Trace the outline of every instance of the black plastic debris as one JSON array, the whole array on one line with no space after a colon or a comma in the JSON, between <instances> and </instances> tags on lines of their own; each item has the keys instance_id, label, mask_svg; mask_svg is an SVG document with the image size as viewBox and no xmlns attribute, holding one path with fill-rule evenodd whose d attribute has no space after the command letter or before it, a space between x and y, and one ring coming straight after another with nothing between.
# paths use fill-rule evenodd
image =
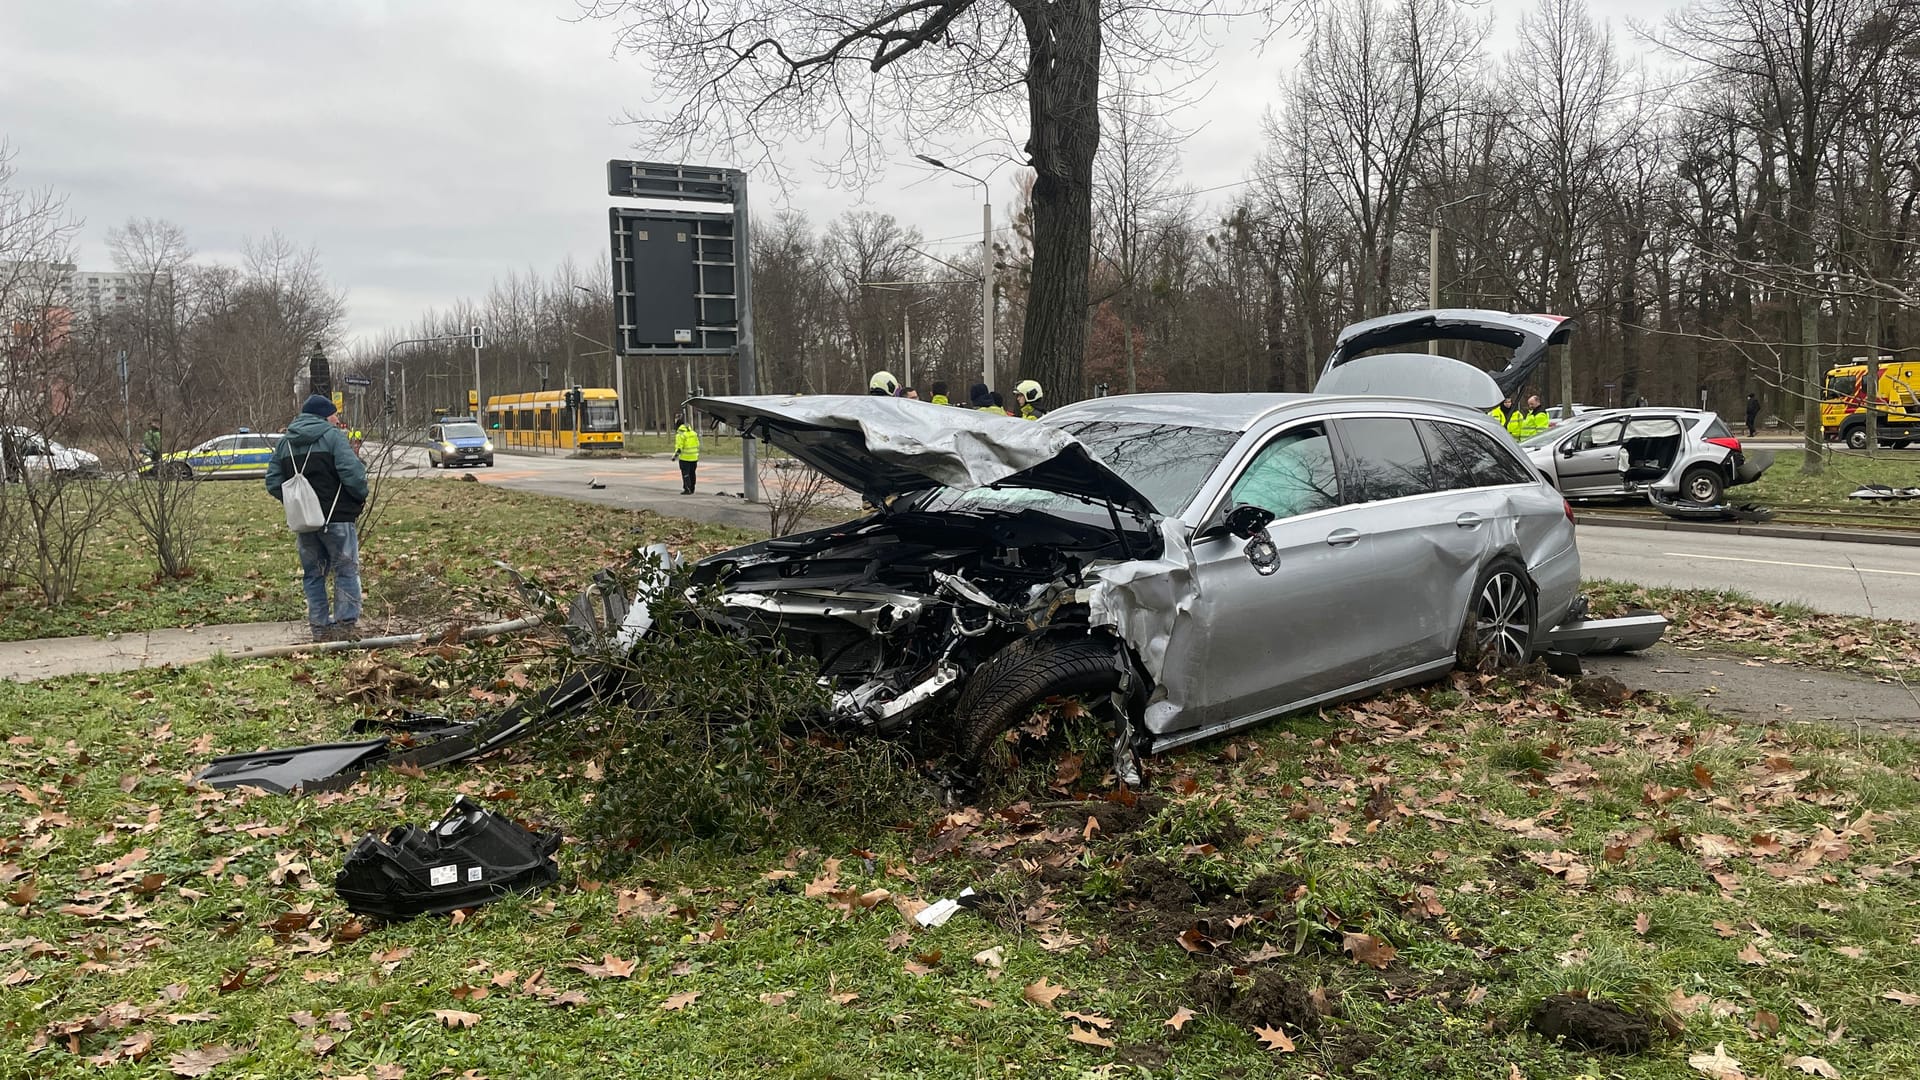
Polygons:
<instances>
[{"instance_id":1,"label":"black plastic debris","mask_svg":"<svg viewBox=\"0 0 1920 1080\"><path fill-rule=\"evenodd\" d=\"M1648 502L1669 517L1684 521L1763 523L1773 520L1775 516L1771 509L1754 503L1735 504L1724 501L1711 504L1695 503L1672 499L1654 491L1648 491Z\"/></svg>"},{"instance_id":2,"label":"black plastic debris","mask_svg":"<svg viewBox=\"0 0 1920 1080\"><path fill-rule=\"evenodd\" d=\"M1862 501L1903 501L1920 497L1920 488L1904 487L1898 488L1883 484L1867 484L1848 494L1847 498Z\"/></svg>"},{"instance_id":3,"label":"black plastic debris","mask_svg":"<svg viewBox=\"0 0 1920 1080\"><path fill-rule=\"evenodd\" d=\"M390 831L384 840L371 833L364 837L348 853L334 887L351 912L392 920L406 919L423 914L440 914L484 904L509 893L534 891L557 882L558 868L552 857L563 839L559 833L532 832L462 797L432 826L401 825Z\"/></svg>"},{"instance_id":4,"label":"black plastic debris","mask_svg":"<svg viewBox=\"0 0 1920 1080\"><path fill-rule=\"evenodd\" d=\"M388 754L388 740L384 737L366 741L325 744L234 754L215 758L195 776L195 781L215 788L254 787L275 794L285 794L319 780L345 773L356 774L371 762Z\"/></svg>"}]
</instances>

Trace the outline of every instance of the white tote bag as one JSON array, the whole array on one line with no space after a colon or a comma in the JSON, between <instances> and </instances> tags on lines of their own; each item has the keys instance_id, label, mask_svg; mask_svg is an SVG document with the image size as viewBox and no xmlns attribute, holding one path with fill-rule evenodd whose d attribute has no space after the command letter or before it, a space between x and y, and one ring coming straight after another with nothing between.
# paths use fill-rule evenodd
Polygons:
<instances>
[{"instance_id":1,"label":"white tote bag","mask_svg":"<svg viewBox=\"0 0 1920 1080\"><path fill-rule=\"evenodd\" d=\"M316 532L326 525L330 510L322 510L317 495L302 471L312 452L311 448L301 462L301 468L282 483L281 494L289 529L296 534ZM293 457L289 452L289 467Z\"/></svg>"}]
</instances>

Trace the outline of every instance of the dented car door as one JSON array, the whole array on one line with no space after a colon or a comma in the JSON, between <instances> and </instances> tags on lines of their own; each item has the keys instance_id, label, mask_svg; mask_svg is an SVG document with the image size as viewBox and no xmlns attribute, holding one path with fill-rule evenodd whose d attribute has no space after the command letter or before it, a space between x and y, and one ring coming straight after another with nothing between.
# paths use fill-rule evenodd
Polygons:
<instances>
[{"instance_id":1,"label":"dented car door","mask_svg":"<svg viewBox=\"0 0 1920 1080\"><path fill-rule=\"evenodd\" d=\"M1201 639L1191 653L1190 716L1203 725L1271 712L1332 693L1367 676L1364 620L1354 616L1374 600L1366 596L1374 570L1369 539L1351 526L1342 507L1330 437L1324 422L1315 421L1279 431L1250 456L1192 543ZM1275 515L1263 533L1271 549L1262 553L1258 541L1236 538L1225 526L1226 515L1237 505L1256 505Z\"/></svg>"}]
</instances>

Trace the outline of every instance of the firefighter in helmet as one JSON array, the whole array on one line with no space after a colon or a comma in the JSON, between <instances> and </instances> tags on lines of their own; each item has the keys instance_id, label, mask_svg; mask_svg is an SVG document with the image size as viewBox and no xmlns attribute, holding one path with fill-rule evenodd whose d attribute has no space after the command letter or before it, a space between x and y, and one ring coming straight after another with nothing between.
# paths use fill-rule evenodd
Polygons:
<instances>
[{"instance_id":1,"label":"firefighter in helmet","mask_svg":"<svg viewBox=\"0 0 1920 1080\"><path fill-rule=\"evenodd\" d=\"M897 395L899 388L898 380L889 372L883 370L875 373L870 379L868 394L874 396L893 396Z\"/></svg>"},{"instance_id":2,"label":"firefighter in helmet","mask_svg":"<svg viewBox=\"0 0 1920 1080\"><path fill-rule=\"evenodd\" d=\"M1022 419L1037 420L1043 412L1038 403L1044 396L1043 389L1037 381L1029 379L1016 383L1015 392L1019 402L1019 414Z\"/></svg>"}]
</instances>

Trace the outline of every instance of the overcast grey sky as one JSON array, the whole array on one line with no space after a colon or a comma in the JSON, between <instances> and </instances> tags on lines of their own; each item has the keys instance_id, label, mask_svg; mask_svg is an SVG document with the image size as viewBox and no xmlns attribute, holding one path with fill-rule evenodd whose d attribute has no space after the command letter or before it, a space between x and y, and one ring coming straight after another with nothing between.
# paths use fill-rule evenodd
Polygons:
<instances>
[{"instance_id":1,"label":"overcast grey sky","mask_svg":"<svg viewBox=\"0 0 1920 1080\"><path fill-rule=\"evenodd\" d=\"M350 333L377 333L462 297L480 297L495 278L515 269L546 270L568 255L592 265L606 246L605 160L646 156L616 119L646 102L646 74L637 58L611 56L612 26L570 22L569 0L6 0L0 3L0 135L14 144L23 181L65 191L84 224L80 255L86 269L110 269L104 233L130 217L160 217L183 226L198 251L215 258L235 256L243 239L277 229L298 244L318 247L330 277L349 292ZM1200 129L1185 149L1185 177L1198 188L1245 178L1259 149L1258 123L1292 43L1285 33L1265 57L1231 44L1223 50L1205 100L1182 117L1182 126ZM808 213L817 227L853 205L890 211L933 238L978 232L977 187L927 177L901 146L901 167L865 193L834 189L803 167L786 203ZM1626 0L1597 6L1608 18L1658 18L1667 0ZM1012 169L995 177L998 212L1010 203ZM764 189L755 209L773 209L773 191ZM1504 16L1524 0L1493 0Z\"/></svg>"}]
</instances>

